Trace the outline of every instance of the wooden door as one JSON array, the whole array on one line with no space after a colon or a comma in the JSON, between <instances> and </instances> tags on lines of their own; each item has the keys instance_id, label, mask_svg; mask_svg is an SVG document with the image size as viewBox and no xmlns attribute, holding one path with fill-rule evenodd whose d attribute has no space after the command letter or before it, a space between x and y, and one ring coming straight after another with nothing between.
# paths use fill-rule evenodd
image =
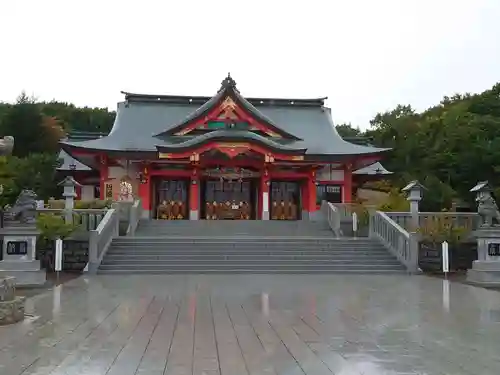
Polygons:
<instances>
[{"instance_id":1,"label":"wooden door","mask_svg":"<svg viewBox=\"0 0 500 375\"><path fill-rule=\"evenodd\" d=\"M188 219L188 180L160 180L156 182L155 189L155 201L156 213L155 217L158 219L169 220L179 220Z\"/></svg>"},{"instance_id":2,"label":"wooden door","mask_svg":"<svg viewBox=\"0 0 500 375\"><path fill-rule=\"evenodd\" d=\"M252 180L233 181L209 180L205 180L202 185L202 217L208 220L247 220L253 218L253 199Z\"/></svg>"},{"instance_id":3,"label":"wooden door","mask_svg":"<svg viewBox=\"0 0 500 375\"><path fill-rule=\"evenodd\" d=\"M298 182L286 181L271 181L270 202L270 211L272 220L298 220L300 217L300 187Z\"/></svg>"}]
</instances>

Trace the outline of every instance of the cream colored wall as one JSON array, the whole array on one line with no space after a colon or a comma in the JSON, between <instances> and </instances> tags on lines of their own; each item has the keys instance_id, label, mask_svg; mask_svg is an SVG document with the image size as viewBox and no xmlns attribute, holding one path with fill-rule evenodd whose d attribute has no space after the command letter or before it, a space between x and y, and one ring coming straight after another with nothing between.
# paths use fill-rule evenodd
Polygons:
<instances>
[{"instance_id":1,"label":"cream colored wall","mask_svg":"<svg viewBox=\"0 0 500 375\"><path fill-rule=\"evenodd\" d=\"M94 186L92 185L83 185L81 188L81 200L86 201L90 201L95 199L94 194Z\"/></svg>"},{"instance_id":2,"label":"cream colored wall","mask_svg":"<svg viewBox=\"0 0 500 375\"><path fill-rule=\"evenodd\" d=\"M112 166L108 167L108 181L105 182L112 185L113 197L114 200L118 200L120 189L120 183L123 177L128 176L133 189L133 194L134 198L138 196L139 181L138 181L137 177L139 170L138 166L133 165L129 165L127 169L125 166Z\"/></svg>"},{"instance_id":3,"label":"cream colored wall","mask_svg":"<svg viewBox=\"0 0 500 375\"><path fill-rule=\"evenodd\" d=\"M327 165L318 171L316 175L316 180L321 181L343 181L344 179L344 172L343 170L331 169L334 167L338 167L338 165Z\"/></svg>"}]
</instances>

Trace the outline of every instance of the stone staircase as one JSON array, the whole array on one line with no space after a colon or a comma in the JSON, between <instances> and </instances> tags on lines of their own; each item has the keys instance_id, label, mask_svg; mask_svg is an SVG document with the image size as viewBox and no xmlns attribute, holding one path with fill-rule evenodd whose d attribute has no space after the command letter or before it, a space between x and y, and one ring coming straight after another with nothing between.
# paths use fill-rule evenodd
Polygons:
<instances>
[{"instance_id":1,"label":"stone staircase","mask_svg":"<svg viewBox=\"0 0 500 375\"><path fill-rule=\"evenodd\" d=\"M287 222L283 221L158 221L141 221L134 237L119 237L114 239L99 268L98 273L114 274L221 273L354 273L403 273L405 269L382 245L367 238L335 238L326 223L305 221Z\"/></svg>"}]
</instances>

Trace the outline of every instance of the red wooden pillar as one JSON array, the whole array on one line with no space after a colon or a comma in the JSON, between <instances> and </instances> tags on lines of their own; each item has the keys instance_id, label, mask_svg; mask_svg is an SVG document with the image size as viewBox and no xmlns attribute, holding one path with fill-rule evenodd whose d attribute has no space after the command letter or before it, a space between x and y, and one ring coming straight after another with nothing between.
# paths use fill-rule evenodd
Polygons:
<instances>
[{"instance_id":1,"label":"red wooden pillar","mask_svg":"<svg viewBox=\"0 0 500 375\"><path fill-rule=\"evenodd\" d=\"M353 188L352 173L352 165L353 164L349 163L345 165L344 170L344 176L343 197L343 203L351 203L352 201L352 192Z\"/></svg>"},{"instance_id":2,"label":"red wooden pillar","mask_svg":"<svg viewBox=\"0 0 500 375\"><path fill-rule=\"evenodd\" d=\"M191 178L190 182L189 193L189 220L199 220L199 198L200 194L199 183L199 178L197 169L193 169Z\"/></svg>"},{"instance_id":3,"label":"red wooden pillar","mask_svg":"<svg viewBox=\"0 0 500 375\"><path fill-rule=\"evenodd\" d=\"M101 155L99 159L100 169L100 197L101 201L106 199L105 193L106 194L105 190L106 188L106 182L108 179L108 161L106 155Z\"/></svg>"},{"instance_id":4,"label":"red wooden pillar","mask_svg":"<svg viewBox=\"0 0 500 375\"><path fill-rule=\"evenodd\" d=\"M259 194L259 217L263 220L270 220L270 203L269 205L270 199L269 195L270 187L270 177L267 168L264 168L261 174Z\"/></svg>"},{"instance_id":5,"label":"red wooden pillar","mask_svg":"<svg viewBox=\"0 0 500 375\"><path fill-rule=\"evenodd\" d=\"M138 194L141 200L142 204L143 210L147 211L151 211L151 181L149 167L146 165L141 166L139 186L138 190Z\"/></svg>"},{"instance_id":6,"label":"red wooden pillar","mask_svg":"<svg viewBox=\"0 0 500 375\"><path fill-rule=\"evenodd\" d=\"M301 188L301 209L302 215L303 215L309 211L309 188L308 181L307 179L302 181Z\"/></svg>"},{"instance_id":7,"label":"red wooden pillar","mask_svg":"<svg viewBox=\"0 0 500 375\"><path fill-rule=\"evenodd\" d=\"M317 197L315 179L316 175L315 171L312 171L307 180L307 191L308 205L307 212L308 210L311 215L311 213L316 211L317 208L316 203L316 195Z\"/></svg>"}]
</instances>

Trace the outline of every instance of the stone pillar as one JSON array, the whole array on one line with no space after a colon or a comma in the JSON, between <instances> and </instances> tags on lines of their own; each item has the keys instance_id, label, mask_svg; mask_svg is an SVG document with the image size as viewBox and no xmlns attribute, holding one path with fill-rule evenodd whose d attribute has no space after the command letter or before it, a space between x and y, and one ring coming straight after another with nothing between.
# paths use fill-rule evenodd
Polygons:
<instances>
[{"instance_id":1,"label":"stone pillar","mask_svg":"<svg viewBox=\"0 0 500 375\"><path fill-rule=\"evenodd\" d=\"M189 220L199 220L199 202L200 198L199 183L199 179L198 174L196 169L194 169L191 178L190 182L189 195Z\"/></svg>"},{"instance_id":2,"label":"stone pillar","mask_svg":"<svg viewBox=\"0 0 500 375\"><path fill-rule=\"evenodd\" d=\"M63 196L65 199L65 219L66 223L72 223L73 221L74 198L77 196L76 189L77 187L81 187L81 183L80 185L72 176L68 176L57 185L64 186Z\"/></svg>"},{"instance_id":3,"label":"stone pillar","mask_svg":"<svg viewBox=\"0 0 500 375\"><path fill-rule=\"evenodd\" d=\"M264 169L261 177L260 184L260 193L261 215L261 220L270 220L270 209L269 205L270 199L269 194L271 181L270 180L269 174L267 169Z\"/></svg>"},{"instance_id":4,"label":"stone pillar","mask_svg":"<svg viewBox=\"0 0 500 375\"><path fill-rule=\"evenodd\" d=\"M425 187L416 180L412 181L406 186L401 190L407 194L407 199L410 203L411 225L411 231L414 233L419 226L419 202L421 201Z\"/></svg>"}]
</instances>

